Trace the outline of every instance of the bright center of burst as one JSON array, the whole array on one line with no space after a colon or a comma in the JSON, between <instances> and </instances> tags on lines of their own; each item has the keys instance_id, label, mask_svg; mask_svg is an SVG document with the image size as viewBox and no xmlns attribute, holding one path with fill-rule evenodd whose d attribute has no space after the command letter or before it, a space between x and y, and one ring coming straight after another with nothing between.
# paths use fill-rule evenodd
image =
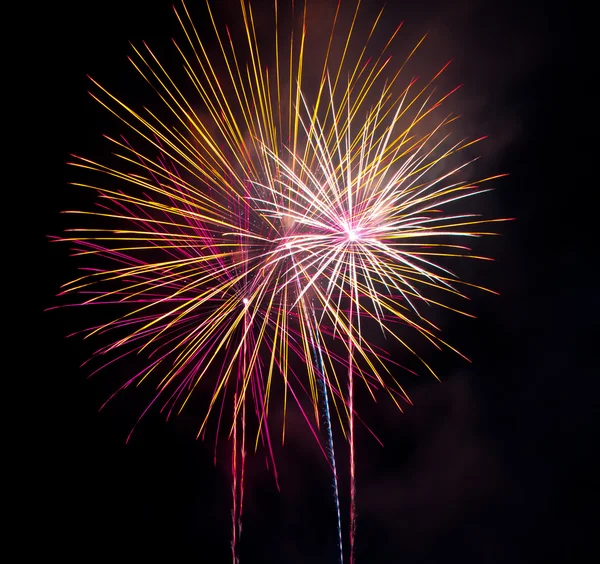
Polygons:
<instances>
[{"instance_id":1,"label":"bright center of burst","mask_svg":"<svg viewBox=\"0 0 600 564\"><path fill-rule=\"evenodd\" d=\"M358 235L356 231L354 230L349 230L348 233L348 240L350 241L354 241L358 240Z\"/></svg>"}]
</instances>

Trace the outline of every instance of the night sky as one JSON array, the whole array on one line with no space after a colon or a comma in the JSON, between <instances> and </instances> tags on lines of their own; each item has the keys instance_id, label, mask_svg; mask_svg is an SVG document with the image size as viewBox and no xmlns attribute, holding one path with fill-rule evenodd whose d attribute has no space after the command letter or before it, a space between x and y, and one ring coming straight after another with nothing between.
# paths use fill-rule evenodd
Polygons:
<instances>
[{"instance_id":1,"label":"night sky","mask_svg":"<svg viewBox=\"0 0 600 564\"><path fill-rule=\"evenodd\" d=\"M478 242L476 249L497 259L462 271L469 280L498 290L500 297L472 291L469 309L479 317L473 321L449 313L443 316L444 337L473 360L469 364L449 352L425 357L433 362L442 384L427 376L404 379L414 403L403 416L383 401L375 406L366 396L358 399L359 412L386 445L382 449L362 427L358 429L357 473L358 503L357 564L576 562L576 553L589 548L594 514L589 505L595 482L593 422L597 413L598 381L594 353L598 300L591 255L584 252L587 224L593 223L588 196L593 187L578 182L578 140L572 124L587 119L572 98L578 88L574 15L540 1L493 3L481 0L446 3L429 1L389 2L386 14L393 23L405 20L405 46L427 30L430 34L420 61L425 72L454 58L447 80L464 85L455 103L467 134L489 135L482 165L487 173L510 172L481 206L485 214L518 219L501 227L504 236ZM89 380L81 364L93 350L93 344L64 336L93 323L90 310L48 312L60 284L77 275L66 245L48 244L46 235L59 235L69 224L59 211L89 204L89 196L66 184L74 175L66 164L70 152L101 159L110 149L100 135L120 131L118 122L88 96L88 74L132 104L144 104L149 93L127 60L133 44L146 40L167 63L172 52L170 37L182 38L169 1L109 0L99 3L64 2L47 9L48 25L41 36L38 111L43 115L45 164L33 172L41 176L33 189L41 219L35 254L40 257L34 298L36 330L27 353L33 376L26 381L42 404L27 436L30 479L38 492L26 525L32 545L24 548L64 562L112 561L230 563L230 488L226 443L213 466L213 443L194 440L202 415L189 410L167 424L159 413L150 413L127 446L124 441L148 398L148 391L126 392L99 414L98 408L128 373L127 361ZM277 490L261 454L248 459L241 564L336 563L336 530L329 469L305 426L291 410L287 445L277 450L281 492ZM343 518L348 516L344 445L338 438ZM379 2L365 2L366 12L375 14ZM201 33L207 24L195 17Z\"/></svg>"}]
</instances>

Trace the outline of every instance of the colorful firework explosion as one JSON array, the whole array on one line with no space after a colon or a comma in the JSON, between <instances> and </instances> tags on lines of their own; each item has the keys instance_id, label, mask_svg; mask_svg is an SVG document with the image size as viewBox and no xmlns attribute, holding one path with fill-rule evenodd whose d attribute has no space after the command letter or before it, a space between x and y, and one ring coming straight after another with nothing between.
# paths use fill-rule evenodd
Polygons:
<instances>
[{"instance_id":1,"label":"colorful firework explosion","mask_svg":"<svg viewBox=\"0 0 600 564\"><path fill-rule=\"evenodd\" d=\"M202 416L198 435L203 437L213 413L218 437L228 401L233 415L226 425L232 444L232 559L238 561L243 501L248 411L256 424L254 447L265 446L277 478L268 413L274 397L283 402L284 413L290 396L299 407L317 440L322 403L328 441L325 447L334 475L341 564L344 560L330 405L330 398L350 448L349 563L354 561L355 509L355 380L362 380L371 394L384 389L396 404L408 397L389 369L385 354L368 339L374 328L415 355L396 327L408 326L436 347L454 349L438 336L438 329L422 312L423 306L435 305L457 310L430 296L445 293L464 297L457 277L440 262L449 257L477 258L461 240L486 234L475 226L492 222L471 214L443 212L457 201L488 191L480 185L499 176L468 182L460 177L471 161L460 161L465 149L480 140L454 140L450 131L456 116L437 114L442 104L454 91L438 94L434 85L447 64L422 86L417 78L401 84L401 72L421 41L393 71L389 52L400 26L373 56L367 56L382 13L377 16L358 50L351 46L361 3L356 4L348 30L339 34L340 3L333 16L325 50L307 78L307 8L300 7L300 25L282 25L277 0L274 4L274 71L264 64L251 3L240 0L243 39L237 44L228 27L221 28L207 6L219 51L211 56L184 4L174 11L188 42L184 48L175 42L187 80L186 88L175 81L146 44L130 62L161 99L160 110L135 111L95 82L93 97L126 125L129 137L109 138L119 164L108 166L77 156L71 165L93 172L93 182L75 184L98 192L98 207L94 212L69 211L96 220L97 227L68 230L75 254L94 260L84 276L65 285L62 294L80 294L80 305L109 304L124 311L109 322L88 329L87 336L110 332L118 336L97 351L96 358L111 358L100 367L132 354L144 354L148 362L117 391L149 381L156 387L155 397L140 418L156 403L167 417L182 410L196 389L210 389L210 400ZM333 39L343 35L347 39L338 47ZM199 116L192 98L204 107Z\"/></svg>"}]
</instances>

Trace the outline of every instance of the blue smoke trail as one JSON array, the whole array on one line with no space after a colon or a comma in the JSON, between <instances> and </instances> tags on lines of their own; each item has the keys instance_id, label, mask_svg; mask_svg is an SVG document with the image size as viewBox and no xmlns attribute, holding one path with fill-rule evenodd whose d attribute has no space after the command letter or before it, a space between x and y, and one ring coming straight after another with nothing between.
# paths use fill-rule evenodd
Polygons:
<instances>
[{"instance_id":1,"label":"blue smoke trail","mask_svg":"<svg viewBox=\"0 0 600 564\"><path fill-rule=\"evenodd\" d=\"M314 335L312 329L309 325L309 329L313 342L313 353L315 357L315 361L321 374L318 379L324 400L324 416L329 445L328 446L328 452L333 472L334 500L336 505L337 517L338 541L340 553L340 564L344 564L342 536L342 529L339 496L337 472L330 412L327 387L324 374L324 365L321 350L318 330L315 330ZM313 317L315 324L315 328L318 327L316 318L313 309Z\"/></svg>"}]
</instances>

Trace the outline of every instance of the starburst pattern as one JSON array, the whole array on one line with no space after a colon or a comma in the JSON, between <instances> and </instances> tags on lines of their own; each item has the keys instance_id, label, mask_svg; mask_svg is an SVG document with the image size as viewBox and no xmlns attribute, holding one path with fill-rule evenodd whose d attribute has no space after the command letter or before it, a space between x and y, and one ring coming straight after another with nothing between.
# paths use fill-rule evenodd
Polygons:
<instances>
[{"instance_id":1,"label":"starburst pattern","mask_svg":"<svg viewBox=\"0 0 600 564\"><path fill-rule=\"evenodd\" d=\"M329 397L350 445L351 505L349 562L354 560L355 498L355 379L362 379L371 394L384 389L398 406L408 397L388 366L386 354L369 339L373 329L415 354L398 326L407 326L438 348L449 347L425 312L430 305L456 310L438 297L443 294L464 297L463 283L445 265L449 257L485 258L473 255L465 240L490 233L478 226L494 222L469 213L443 211L485 191L493 176L473 182L464 178L472 159L462 157L479 140L454 139L451 128L457 117L439 111L452 92L439 93L434 84L447 65L422 85L416 78L403 83L401 72L421 42L394 71L389 53L400 26L374 55L366 56L382 13L378 14L360 48L351 47L361 3L356 6L344 43L337 47L339 3L315 80L306 78L307 10L301 6L299 26L282 25L278 2L274 1L274 70L264 64L251 3L240 0L244 37L238 46L228 27L220 28L208 5L217 45L216 57L201 39L184 4L175 10L188 44L175 44L188 83L178 84L147 45L134 49L133 66L159 97L161 108L136 110L93 81L93 97L126 125L128 135L109 139L118 164L106 165L78 156L70 164L91 174L92 181L75 184L98 192L97 210L67 212L86 216L94 226L72 230L60 240L72 242L75 255L87 258L93 266L81 277L65 285L62 294L80 294L82 305L106 304L123 310L108 322L89 328L87 336L111 333L116 337L97 351L102 367L128 355L143 355L148 362L119 389L152 381L157 393L145 412L156 404L167 416L182 411L196 390L209 389L209 398L198 433L203 437L212 414L218 436L228 400L232 414L226 434L232 439L232 560L239 558L249 404L256 424L254 447L264 444L275 469L268 413L274 397L282 400L284 413L291 396L318 439L320 397L325 403L328 454L334 472L341 562L343 555ZM193 95L204 109L197 113Z\"/></svg>"}]
</instances>

